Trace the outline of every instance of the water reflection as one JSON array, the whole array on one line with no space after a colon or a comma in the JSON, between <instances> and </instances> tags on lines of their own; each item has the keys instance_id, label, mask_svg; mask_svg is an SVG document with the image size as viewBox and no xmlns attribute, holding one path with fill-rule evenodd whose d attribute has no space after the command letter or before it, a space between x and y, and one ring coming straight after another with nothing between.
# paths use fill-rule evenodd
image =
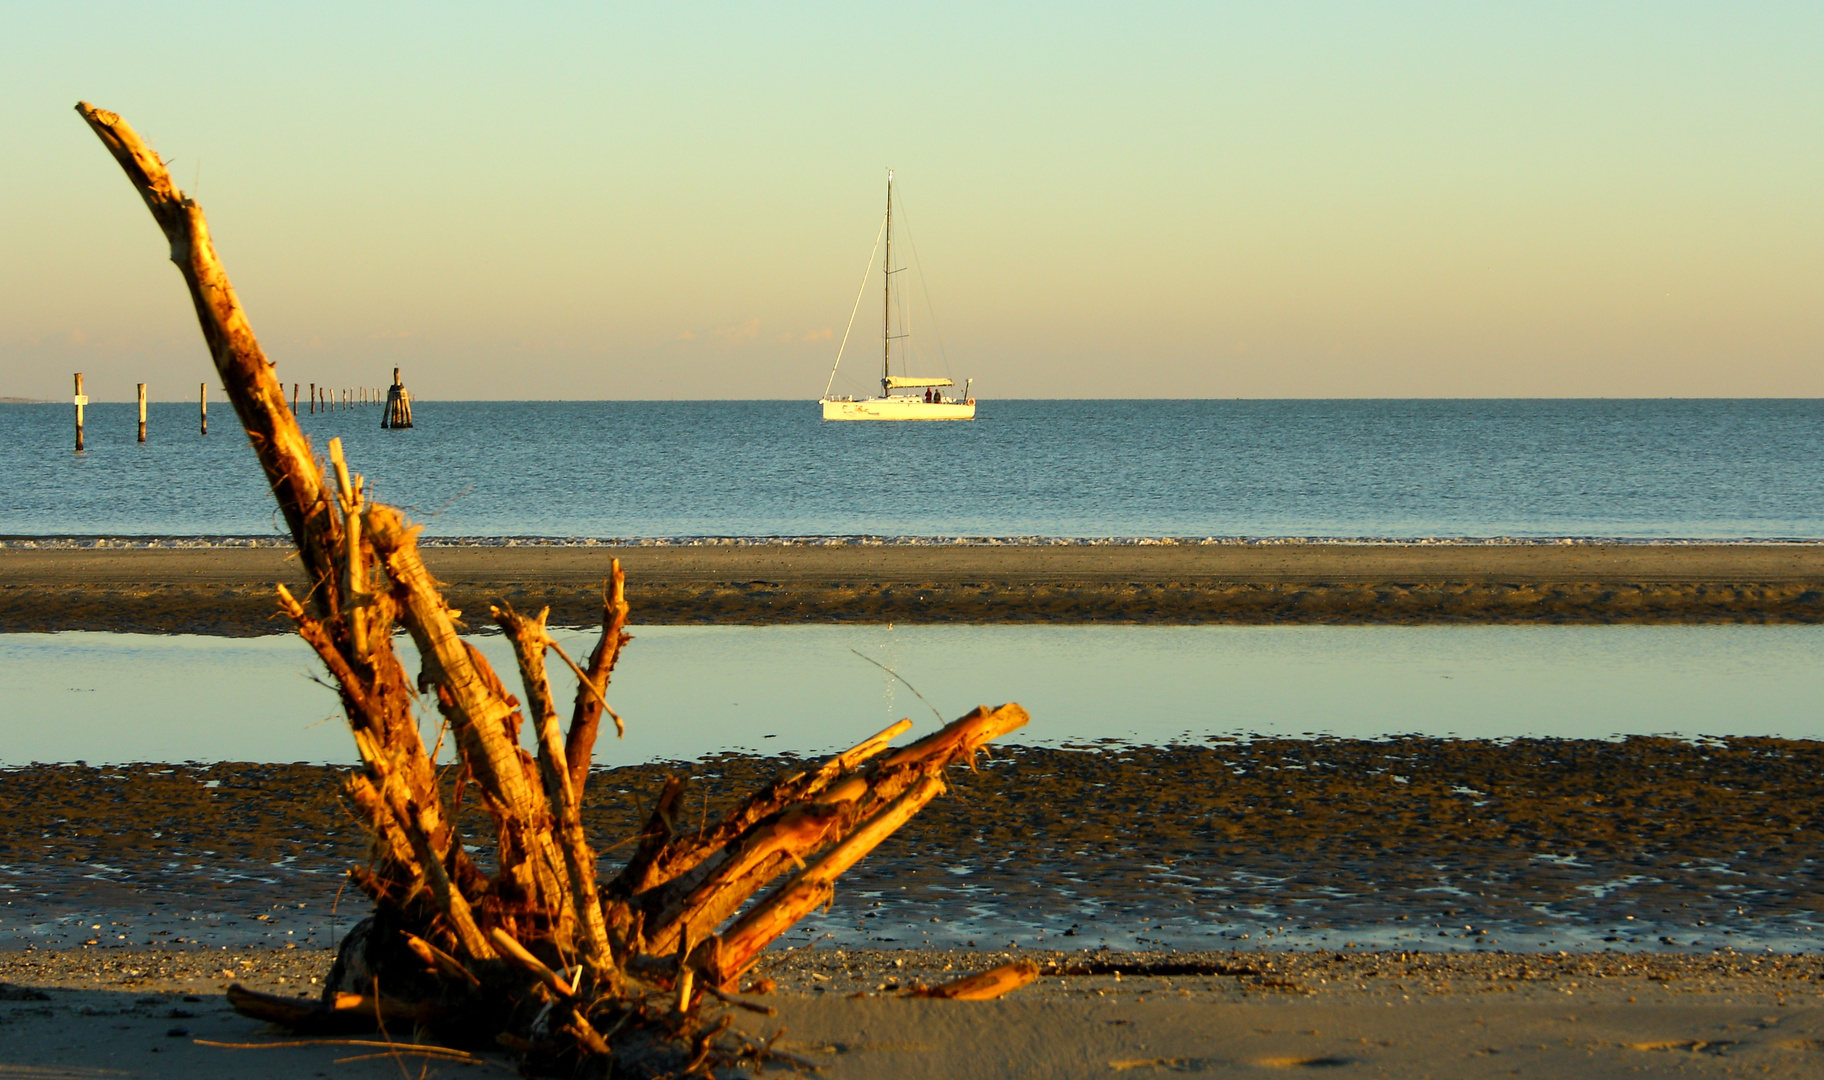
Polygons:
<instances>
[{"instance_id":1,"label":"water reflection","mask_svg":"<svg viewBox=\"0 0 1824 1080\"><path fill-rule=\"evenodd\" d=\"M978 703L1022 702L1036 718L1015 740L1057 746L1108 737L1151 744L1234 733L1595 737L1635 733L1824 737L1817 701L1824 699L1824 626L1606 627L1242 627L776 626L638 628L608 696L630 724L626 740L601 745L603 764L691 758L728 748L812 753L833 749L902 716L935 727L934 712L908 690L908 681L948 720ZM318 667L305 645L289 636L252 639L64 633L0 635L0 763L218 760L348 762L354 757L333 690L312 684ZM509 650L499 637L481 637L479 647L506 674L513 669ZM572 656L586 652L594 636L573 630L556 634ZM856 651L899 674L904 682L856 656Z\"/></svg>"}]
</instances>

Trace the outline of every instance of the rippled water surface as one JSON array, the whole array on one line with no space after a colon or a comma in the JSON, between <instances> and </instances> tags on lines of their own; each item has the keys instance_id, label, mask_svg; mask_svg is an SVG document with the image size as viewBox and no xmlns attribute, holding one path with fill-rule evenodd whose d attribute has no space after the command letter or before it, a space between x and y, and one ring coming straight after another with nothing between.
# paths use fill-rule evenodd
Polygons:
<instances>
[{"instance_id":1,"label":"rippled water surface","mask_svg":"<svg viewBox=\"0 0 1824 1080\"><path fill-rule=\"evenodd\" d=\"M433 536L653 538L686 536L1425 537L1824 538L1824 403L1813 401L986 401L974 423L821 423L812 402L418 402L414 430L380 432L376 407L301 417L319 447L338 434L381 497L411 506ZM148 444L135 444L133 405L90 406L87 452L73 454L70 405L0 405L0 535L273 535L278 527L258 470L226 407L218 403L215 435L198 436L194 403L153 405Z\"/></svg>"}]
</instances>

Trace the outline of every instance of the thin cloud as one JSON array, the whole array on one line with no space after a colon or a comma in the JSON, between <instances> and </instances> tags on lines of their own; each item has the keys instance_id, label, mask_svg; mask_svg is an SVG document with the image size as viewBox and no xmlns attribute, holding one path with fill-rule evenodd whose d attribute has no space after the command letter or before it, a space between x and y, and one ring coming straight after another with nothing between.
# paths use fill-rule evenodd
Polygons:
<instances>
[{"instance_id":1,"label":"thin cloud","mask_svg":"<svg viewBox=\"0 0 1824 1080\"><path fill-rule=\"evenodd\" d=\"M757 316L744 323L715 331L715 335L729 341L739 341L752 340L758 337L761 320Z\"/></svg>"},{"instance_id":2,"label":"thin cloud","mask_svg":"<svg viewBox=\"0 0 1824 1080\"><path fill-rule=\"evenodd\" d=\"M35 339L32 344L41 346L59 340L67 348L95 351L132 345L127 336L119 333L103 338L94 338L82 329L78 328Z\"/></svg>"},{"instance_id":3,"label":"thin cloud","mask_svg":"<svg viewBox=\"0 0 1824 1080\"><path fill-rule=\"evenodd\" d=\"M833 339L833 333L832 328L825 328L811 331L805 334L801 340L808 342Z\"/></svg>"}]
</instances>

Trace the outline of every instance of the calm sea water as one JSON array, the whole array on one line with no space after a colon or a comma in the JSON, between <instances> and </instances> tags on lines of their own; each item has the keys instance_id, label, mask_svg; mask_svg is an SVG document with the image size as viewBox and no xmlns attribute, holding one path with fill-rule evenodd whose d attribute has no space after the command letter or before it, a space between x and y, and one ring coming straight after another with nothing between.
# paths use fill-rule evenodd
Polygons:
<instances>
[{"instance_id":1,"label":"calm sea water","mask_svg":"<svg viewBox=\"0 0 1824 1080\"><path fill-rule=\"evenodd\" d=\"M338 434L382 498L410 506L432 536L590 538L830 536L955 537L1236 537L1824 539L1824 402L1810 400L1612 401L987 401L974 424L823 424L811 402L417 402L415 430L383 433L376 407L302 418L319 447ZM272 504L229 407L215 402L215 434L199 437L194 404L154 404L148 444L136 445L131 404L90 406L87 453L73 454L70 405L0 405L0 533L15 536L245 536L277 533Z\"/></svg>"},{"instance_id":2,"label":"calm sea water","mask_svg":"<svg viewBox=\"0 0 1824 1080\"><path fill-rule=\"evenodd\" d=\"M1020 701L1035 719L1007 741L1049 746L1093 744L1102 739L1158 745L1233 735L1380 737L1409 734L1467 738L1762 735L1824 739L1817 703L1824 695L1824 626L1397 627L641 626L615 674L611 701L628 722L627 736L597 748L603 765L692 758L729 749L815 755L839 750L904 716L923 733L979 704ZM0 767L38 761L355 761L336 693L311 680L320 669L308 646L291 634L248 639L81 633L0 635ZM472 639L500 672L513 671L511 651L500 636ZM572 655L588 651L595 633L557 632ZM891 668L923 694L923 701L862 655ZM574 685L556 673L559 698L567 701ZM418 666L409 642L400 642L409 671ZM197 686L209 686L207 708L197 708Z\"/></svg>"}]
</instances>

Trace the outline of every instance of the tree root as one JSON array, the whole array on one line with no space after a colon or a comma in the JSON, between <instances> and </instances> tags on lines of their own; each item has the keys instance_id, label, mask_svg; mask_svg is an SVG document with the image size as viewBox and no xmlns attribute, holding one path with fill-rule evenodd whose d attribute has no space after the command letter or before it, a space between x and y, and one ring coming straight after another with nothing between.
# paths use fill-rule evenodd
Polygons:
<instances>
[{"instance_id":1,"label":"tree root","mask_svg":"<svg viewBox=\"0 0 1824 1080\"><path fill-rule=\"evenodd\" d=\"M162 161L119 116L83 103L76 108L120 164L164 233L192 297L206 345L298 548L311 588L301 600L280 585L277 602L336 682L362 765L343 787L344 800L372 837L368 862L349 874L376 909L344 939L321 1002L308 1004L233 987L228 998L238 1011L306 1035L350 1034L404 1026L458 1048L511 1047L530 1073L627 1077L706 1075L750 1063L793 1060L732 1031L729 1014L709 1023L704 1002L722 1003L767 945L834 894L835 880L945 789L944 773L1029 719L1020 706L982 707L898 751L888 745L912 726L905 720L819 765L778 778L715 823L692 833L674 828L683 782L667 784L628 862L603 884L580 817L601 714L625 730L605 694L628 637L624 574L617 559L608 569L600 639L583 666L556 650L578 680L569 728L562 731L545 663L545 611L528 617L503 604L491 612L514 646L524 704L458 631L461 612L450 609L419 556L414 528L398 510L371 500L332 439L333 484L300 428L214 250L201 208L175 187ZM459 790L472 787L496 829L498 865L488 874L467 853L419 732L419 692L432 692L459 756ZM392 648L395 626L409 634L423 660L413 678ZM520 748L520 731L530 718L535 754Z\"/></svg>"}]
</instances>

